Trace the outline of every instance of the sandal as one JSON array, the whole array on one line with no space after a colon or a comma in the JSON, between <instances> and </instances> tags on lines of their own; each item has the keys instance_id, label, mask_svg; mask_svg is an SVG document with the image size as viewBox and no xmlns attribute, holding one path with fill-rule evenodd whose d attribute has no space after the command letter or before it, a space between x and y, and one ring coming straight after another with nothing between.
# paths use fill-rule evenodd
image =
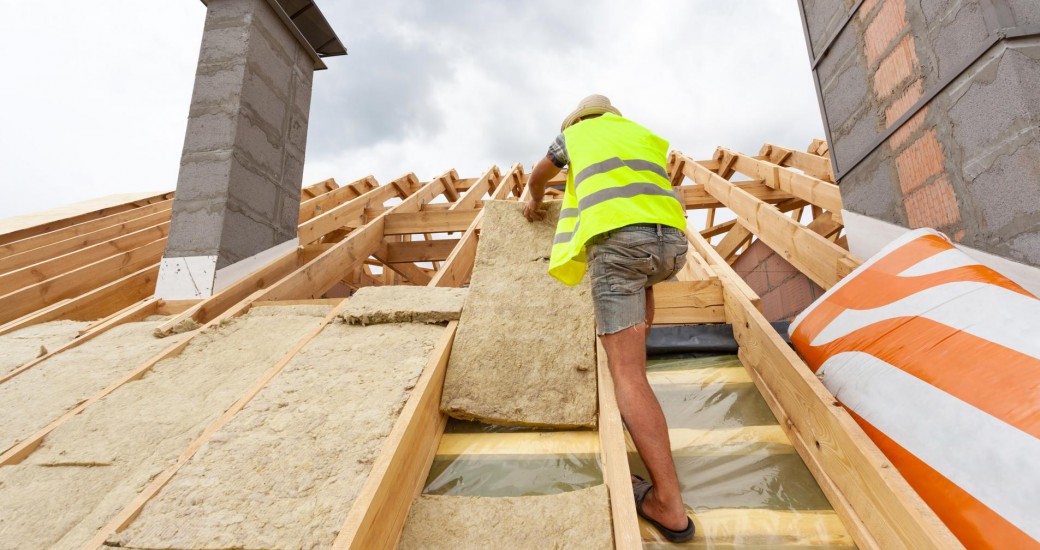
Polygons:
<instances>
[{"instance_id":1,"label":"sandal","mask_svg":"<svg viewBox=\"0 0 1040 550\"><path fill-rule=\"evenodd\" d=\"M635 497L637 514L652 525L670 542L686 542L693 538L695 531L695 526L691 519L687 516L688 522L687 527L679 532L668 528L644 513L643 508L643 503L648 493L654 487L651 483L638 476L633 475L638 481L633 483L633 492Z\"/></svg>"}]
</instances>

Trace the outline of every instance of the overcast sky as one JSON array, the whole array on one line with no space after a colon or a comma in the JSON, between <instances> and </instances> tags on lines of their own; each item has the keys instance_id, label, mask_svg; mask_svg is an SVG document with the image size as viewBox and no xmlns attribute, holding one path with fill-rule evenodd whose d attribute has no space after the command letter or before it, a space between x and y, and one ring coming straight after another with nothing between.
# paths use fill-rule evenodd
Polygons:
<instances>
[{"instance_id":1,"label":"overcast sky","mask_svg":"<svg viewBox=\"0 0 1040 550\"><path fill-rule=\"evenodd\" d=\"M608 95L621 112L671 141L672 147L697 158L709 158L718 144L754 154L765 141L802 149L823 132L796 2L792 0L560 1L425 0L397 1L317 0L351 55L326 60L330 69L315 74L304 185L333 176L341 185L371 174L383 182L413 170L423 181L454 167L462 177L477 176L494 163L504 169L516 161L529 166L544 154L562 119L589 92ZM92 0L88 2L32 2L0 0L2 64L0 154L0 219L114 193L174 190L206 8L197 0Z\"/></svg>"}]
</instances>

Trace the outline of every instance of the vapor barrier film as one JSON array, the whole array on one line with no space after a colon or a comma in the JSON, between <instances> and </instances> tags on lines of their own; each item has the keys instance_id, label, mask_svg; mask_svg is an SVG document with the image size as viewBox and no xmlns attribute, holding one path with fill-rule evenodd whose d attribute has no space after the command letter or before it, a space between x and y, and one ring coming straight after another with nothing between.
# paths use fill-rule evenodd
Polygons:
<instances>
[{"instance_id":1,"label":"vapor barrier film","mask_svg":"<svg viewBox=\"0 0 1040 550\"><path fill-rule=\"evenodd\" d=\"M500 497L551 495L592 487L604 483L598 459L599 445L597 432L591 431L549 431L541 429L494 426L450 419L431 468L423 493L429 495Z\"/></svg>"},{"instance_id":2,"label":"vapor barrier film","mask_svg":"<svg viewBox=\"0 0 1040 550\"><path fill-rule=\"evenodd\" d=\"M705 358L658 358L648 362L648 378L667 418L673 455L684 500L692 512L697 531L694 541L681 545L667 543L646 521L640 520L644 548L766 549L773 548L852 549L854 543L736 356L720 356ZM633 473L648 478L647 472L629 438L629 458Z\"/></svg>"}]
</instances>

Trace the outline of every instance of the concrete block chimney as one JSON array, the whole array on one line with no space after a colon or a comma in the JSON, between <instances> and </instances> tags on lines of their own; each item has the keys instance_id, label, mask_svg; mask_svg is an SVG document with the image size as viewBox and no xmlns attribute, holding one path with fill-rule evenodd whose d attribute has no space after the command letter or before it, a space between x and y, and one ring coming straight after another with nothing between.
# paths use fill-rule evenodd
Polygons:
<instances>
[{"instance_id":1,"label":"concrete block chimney","mask_svg":"<svg viewBox=\"0 0 1040 550\"><path fill-rule=\"evenodd\" d=\"M809 53L834 166L847 214L845 218L851 252L866 258L907 228L934 227L946 233L967 252L1028 287L1040 288L1040 157L1040 1L1024 0L799 0Z\"/></svg>"},{"instance_id":2,"label":"concrete block chimney","mask_svg":"<svg viewBox=\"0 0 1040 550\"><path fill-rule=\"evenodd\" d=\"M347 53L313 1L305 0L209 0L174 204L168 244L161 264L156 296L167 299L205 298L298 245L297 230L313 72L325 68L322 57Z\"/></svg>"}]
</instances>

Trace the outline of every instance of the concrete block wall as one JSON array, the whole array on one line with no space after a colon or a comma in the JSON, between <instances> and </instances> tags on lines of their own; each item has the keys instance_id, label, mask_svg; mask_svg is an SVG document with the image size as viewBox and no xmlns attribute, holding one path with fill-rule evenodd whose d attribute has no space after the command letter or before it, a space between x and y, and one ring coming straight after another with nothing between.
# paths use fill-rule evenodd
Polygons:
<instances>
[{"instance_id":1,"label":"concrete block wall","mask_svg":"<svg viewBox=\"0 0 1040 550\"><path fill-rule=\"evenodd\" d=\"M165 258L215 257L215 270L222 268L296 238L314 60L265 0L210 0L190 110L170 233Z\"/></svg>"},{"instance_id":2,"label":"concrete block wall","mask_svg":"<svg viewBox=\"0 0 1040 550\"><path fill-rule=\"evenodd\" d=\"M761 241L757 240L732 263L734 269L760 297L765 317L770 321L789 321L824 293L825 291Z\"/></svg>"},{"instance_id":3,"label":"concrete block wall","mask_svg":"<svg viewBox=\"0 0 1040 550\"><path fill-rule=\"evenodd\" d=\"M1040 266L1040 101L1040 37L1036 34L1040 20L1040 1L1027 0L800 0L809 48L836 171L846 210L907 228L935 227L963 245L1023 263ZM858 237L850 230L850 244Z\"/></svg>"}]
</instances>

